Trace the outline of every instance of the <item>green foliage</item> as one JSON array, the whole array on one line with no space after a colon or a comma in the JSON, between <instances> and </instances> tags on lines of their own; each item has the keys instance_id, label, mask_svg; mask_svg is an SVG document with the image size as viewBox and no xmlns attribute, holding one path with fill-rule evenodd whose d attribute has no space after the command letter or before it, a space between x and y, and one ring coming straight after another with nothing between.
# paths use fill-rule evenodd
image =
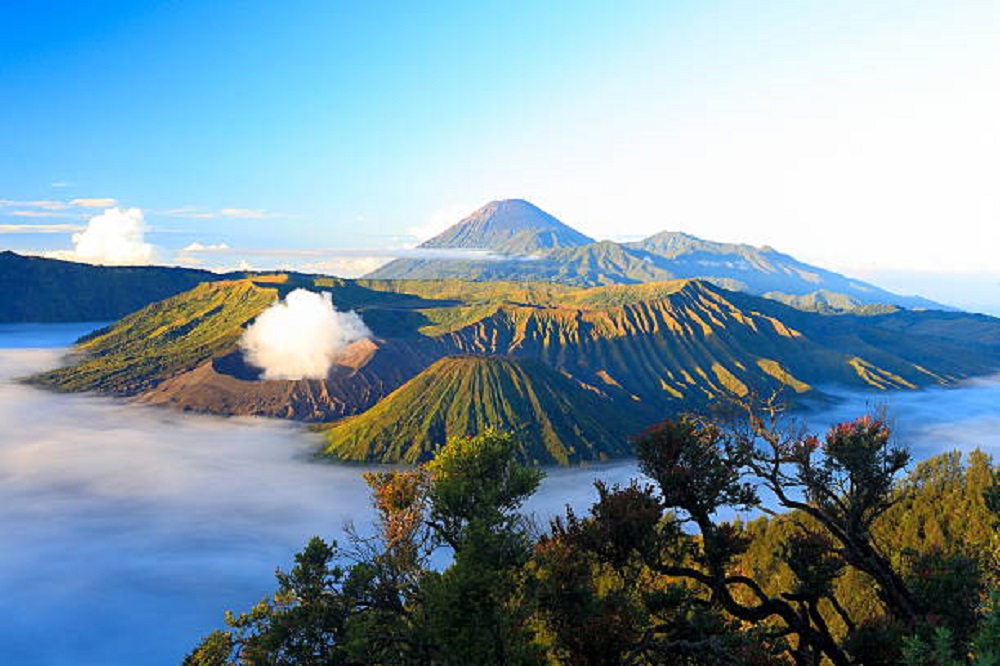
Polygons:
<instances>
[{"instance_id":1,"label":"green foliage","mask_svg":"<svg viewBox=\"0 0 1000 666\"><path fill-rule=\"evenodd\" d=\"M345 624L351 612L349 600L339 593L346 571L333 562L337 555L336 547L315 536L295 558L296 564L290 572L277 571L278 590L271 598L265 598L246 613L225 615L229 630L213 632L185 658L184 666L219 666L233 664L272 664L276 666L316 666L348 663L340 646L345 632Z\"/></svg>"},{"instance_id":2,"label":"green foliage","mask_svg":"<svg viewBox=\"0 0 1000 666\"><path fill-rule=\"evenodd\" d=\"M787 596L793 598L816 601L834 596L834 582L844 573L845 563L838 553L829 537L821 532L798 531L792 534L782 545L779 556L793 573L795 582Z\"/></svg>"},{"instance_id":3,"label":"green foliage","mask_svg":"<svg viewBox=\"0 0 1000 666\"><path fill-rule=\"evenodd\" d=\"M527 621L532 607L524 595L524 566L530 555L531 540L518 509L539 484L543 473L517 461L518 444L507 434L491 430L474 437L452 439L433 463L415 470L366 474L379 519L375 537L352 536L354 563L346 564L345 553L315 537L296 558L296 566L288 573L277 571L278 591L245 613L227 616L228 631L211 633L188 657L188 666L230 663L275 664L540 664L540 654ZM428 569L428 555L443 543L452 549L453 563L441 572Z\"/></svg>"},{"instance_id":4,"label":"green foliage","mask_svg":"<svg viewBox=\"0 0 1000 666\"><path fill-rule=\"evenodd\" d=\"M872 478L880 492L855 492L854 484L880 465L884 476L896 477L898 458L881 421L861 419L831 429L824 446L805 434L778 433L759 418L752 432L765 438L749 448L741 428L690 418L659 424L637 442L642 465L656 485L597 486L598 500L583 517L569 510L537 538L519 509L541 481L541 472L518 461L519 442L499 430L449 440L434 460L417 468L367 473L377 517L374 536L352 534L348 553L313 538L289 573L277 572L278 592L243 614L227 616L228 629L209 634L184 662L189 666L232 664L392 664L434 666L511 664L561 666L668 663L686 665L746 664L811 666L818 663L931 666L996 666L1000 648L1000 598L986 568L992 538L963 531L962 525L993 525L989 508L997 471L988 456L947 454L924 462L895 484ZM747 479L754 477L794 511L747 525L717 521L718 508L759 503ZM950 548L915 535L912 526L947 508L963 507L964 515L946 516L938 523ZM430 567L431 555L444 546L453 557L441 570ZM911 615L898 599L908 599L919 612ZM809 482L804 497L788 494Z\"/></svg>"},{"instance_id":5,"label":"green foliage","mask_svg":"<svg viewBox=\"0 0 1000 666\"><path fill-rule=\"evenodd\" d=\"M438 525L443 538L457 549L467 539L469 530L503 531L512 527L519 521L515 512L529 495L534 493L543 476L542 470L519 463L519 443L509 434L493 429L488 429L480 435L452 438L448 443L426 467L431 479L429 495L432 507L431 518Z\"/></svg>"},{"instance_id":6,"label":"green foliage","mask_svg":"<svg viewBox=\"0 0 1000 666\"><path fill-rule=\"evenodd\" d=\"M363 414L329 426L327 454L346 459L410 463L426 460L449 436L471 434L492 426L514 431L525 446L526 461L565 464L629 454L626 438L666 414L702 408L719 399L784 388L806 395L821 383L900 388L947 382L991 368L1000 347L1000 324L966 315L900 312L879 317L827 316L801 312L762 299L723 291L705 282L686 280L580 289L549 283L351 281L292 274L273 274L209 283L147 307L79 343L68 366L35 376L31 381L64 390L140 395L152 402L205 412L255 414L314 421ZM368 350L354 354L324 380L286 384L259 382L237 352L243 328L276 299L297 287L329 289L338 308L358 310L377 336Z\"/></svg>"},{"instance_id":7,"label":"green foliage","mask_svg":"<svg viewBox=\"0 0 1000 666\"><path fill-rule=\"evenodd\" d=\"M876 537L876 523L900 502L897 477L908 461L908 453L892 444L885 422L868 416L832 427L821 446L817 437L779 427L777 412L756 405L728 428L696 418L668 421L647 432L636 444L642 470L657 482L665 505L691 518L701 536L689 563L662 563L655 566L660 573L682 577L702 586L725 611L744 621L778 623L799 645L788 653L797 660L823 657L835 663L850 663L850 654L873 663L890 663L897 656L902 635L922 623L944 623L953 645L964 646L976 621L975 606L982 588L975 559L954 555L939 557L932 551L922 550L912 577ZM761 551L754 551L739 526L716 522L711 516L722 507L758 505L750 481L756 481L775 497L778 504L795 512L790 518L791 529L765 548L765 559L777 560L785 571L780 584L773 577L758 582L744 573ZM863 576L887 622L875 622L878 614L859 623L842 601L840 580L849 572ZM896 644L880 646L897 627ZM843 643L845 633L852 634L849 642Z\"/></svg>"},{"instance_id":8,"label":"green foliage","mask_svg":"<svg viewBox=\"0 0 1000 666\"><path fill-rule=\"evenodd\" d=\"M863 621L848 634L843 640L845 650L853 659L855 663L871 666L897 666L902 663L904 646L907 635L906 625L883 614Z\"/></svg>"},{"instance_id":9,"label":"green foliage","mask_svg":"<svg viewBox=\"0 0 1000 666\"><path fill-rule=\"evenodd\" d=\"M874 520L890 508L895 501L891 491L897 476L908 464L910 457L906 450L891 443L889 428L883 419L864 416L853 421L838 424L828 432L823 446L814 438L807 438L793 448L792 455L798 467L798 481L804 489L810 502L837 524L842 525L845 532L863 537L867 535Z\"/></svg>"},{"instance_id":10,"label":"green foliage","mask_svg":"<svg viewBox=\"0 0 1000 666\"><path fill-rule=\"evenodd\" d=\"M983 587L982 574L974 559L958 553L948 553L936 548L923 552L910 554L907 570L907 583L926 612L926 622L933 626L940 625L949 631L949 639L961 647L967 644L976 625Z\"/></svg>"},{"instance_id":11,"label":"green foliage","mask_svg":"<svg viewBox=\"0 0 1000 666\"><path fill-rule=\"evenodd\" d=\"M233 638L231 633L227 631L216 630L203 639L195 649L184 658L183 666L227 666L231 663L231 656L234 649Z\"/></svg>"},{"instance_id":12,"label":"green foliage","mask_svg":"<svg viewBox=\"0 0 1000 666\"><path fill-rule=\"evenodd\" d=\"M663 421L647 430L636 440L636 450L641 471L659 484L665 506L681 509L697 521L708 521L712 513L722 506L748 507L759 502L756 493L751 485L742 481L742 471L748 461L747 454L732 446L719 428L693 419L683 417L678 420Z\"/></svg>"},{"instance_id":13,"label":"green foliage","mask_svg":"<svg viewBox=\"0 0 1000 666\"><path fill-rule=\"evenodd\" d=\"M250 281L205 283L184 294L156 303L126 317L117 324L92 335L77 347L83 358L78 364L43 373L32 378L32 382L69 391L90 390L129 395L148 389L164 379L191 369L206 361L235 351L244 326L279 298L277 289L261 287Z\"/></svg>"},{"instance_id":14,"label":"green foliage","mask_svg":"<svg viewBox=\"0 0 1000 666\"><path fill-rule=\"evenodd\" d=\"M904 639L901 663L908 666L1000 666L1000 592L994 591L977 624L973 624L967 628L973 632L967 649L962 647L962 642L954 636L954 632L946 626L928 627Z\"/></svg>"},{"instance_id":15,"label":"green foliage","mask_svg":"<svg viewBox=\"0 0 1000 666\"><path fill-rule=\"evenodd\" d=\"M20 255L4 250L0 255L0 283L5 287L0 296L0 323L15 322L90 322L114 320L152 303L191 289L200 283L219 280L223 277L207 271L161 266L132 266L110 267Z\"/></svg>"},{"instance_id":16,"label":"green foliage","mask_svg":"<svg viewBox=\"0 0 1000 666\"><path fill-rule=\"evenodd\" d=\"M431 574L427 577L425 591L430 630L444 656L443 663L476 665L541 663L525 623L529 610L519 596L521 573L529 554L530 542L523 519L516 511L537 488L542 478L541 470L518 463L518 444L510 435L494 430L488 430L478 436L452 439L426 467L429 477L430 519L437 533L454 551L454 564L441 574Z\"/></svg>"},{"instance_id":17,"label":"green foliage","mask_svg":"<svg viewBox=\"0 0 1000 666\"><path fill-rule=\"evenodd\" d=\"M986 605L980 625L978 630L972 638L970 650L975 659L974 666L1000 666L1000 590L995 587Z\"/></svg>"}]
</instances>

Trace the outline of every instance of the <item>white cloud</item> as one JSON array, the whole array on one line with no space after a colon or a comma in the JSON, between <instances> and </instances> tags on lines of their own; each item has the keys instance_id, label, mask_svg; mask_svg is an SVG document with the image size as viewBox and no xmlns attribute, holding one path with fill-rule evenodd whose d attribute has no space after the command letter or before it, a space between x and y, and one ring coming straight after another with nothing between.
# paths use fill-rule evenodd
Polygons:
<instances>
[{"instance_id":1,"label":"white cloud","mask_svg":"<svg viewBox=\"0 0 1000 666\"><path fill-rule=\"evenodd\" d=\"M321 260L340 258L373 259L409 258L426 260L439 259L472 260L497 260L509 258L508 256L481 249L449 248L403 248L399 249L389 248L246 248L230 247L224 244L206 246L193 243L184 250L193 253L205 254L290 258L314 258Z\"/></svg>"},{"instance_id":2,"label":"white cloud","mask_svg":"<svg viewBox=\"0 0 1000 666\"><path fill-rule=\"evenodd\" d=\"M232 208L224 208L219 211L220 216L247 219L263 219L274 216L274 214L258 209Z\"/></svg>"},{"instance_id":3,"label":"white cloud","mask_svg":"<svg viewBox=\"0 0 1000 666\"><path fill-rule=\"evenodd\" d=\"M71 204L65 202L52 200L20 200L0 199L0 207L33 208L38 208L55 211L60 210L65 210L71 207Z\"/></svg>"},{"instance_id":4,"label":"white cloud","mask_svg":"<svg viewBox=\"0 0 1000 666\"><path fill-rule=\"evenodd\" d=\"M222 251L229 249L227 244L223 243L205 245L199 242L192 242L177 253L175 257L175 262L182 265L193 266L202 266L206 263L204 258L195 255L199 253Z\"/></svg>"},{"instance_id":5,"label":"white cloud","mask_svg":"<svg viewBox=\"0 0 1000 666\"><path fill-rule=\"evenodd\" d=\"M68 251L57 251L46 254L51 257L89 263L112 265L127 265L148 264L154 261L155 253L152 245L144 242L145 224L142 210L137 208L116 208L108 208L101 214L91 217L85 229L71 237L75 249Z\"/></svg>"},{"instance_id":6,"label":"white cloud","mask_svg":"<svg viewBox=\"0 0 1000 666\"><path fill-rule=\"evenodd\" d=\"M177 208L158 211L158 214L171 217L176 217L196 219L208 219L216 217L216 213L192 207Z\"/></svg>"},{"instance_id":7,"label":"white cloud","mask_svg":"<svg viewBox=\"0 0 1000 666\"><path fill-rule=\"evenodd\" d=\"M83 229L82 225L64 224L0 224L0 234L40 234L69 233L79 231Z\"/></svg>"},{"instance_id":8,"label":"white cloud","mask_svg":"<svg viewBox=\"0 0 1000 666\"><path fill-rule=\"evenodd\" d=\"M222 243L205 245L198 242L193 242L181 250L184 252L208 252L220 250L226 250L230 248L226 243Z\"/></svg>"},{"instance_id":9,"label":"white cloud","mask_svg":"<svg viewBox=\"0 0 1000 666\"><path fill-rule=\"evenodd\" d=\"M250 363L264 370L264 379L322 379L326 377L337 352L352 342L371 337L372 334L356 312L337 312L329 293L317 293L297 288L261 314L246 330L241 338L240 345Z\"/></svg>"},{"instance_id":10,"label":"white cloud","mask_svg":"<svg viewBox=\"0 0 1000 666\"><path fill-rule=\"evenodd\" d=\"M302 264L298 266L297 270L304 272L324 274L347 278L354 278L362 276L378 268L388 262L388 257L343 257Z\"/></svg>"},{"instance_id":11,"label":"white cloud","mask_svg":"<svg viewBox=\"0 0 1000 666\"><path fill-rule=\"evenodd\" d=\"M176 255L175 261L183 265L203 267L215 271L224 272L237 269L220 267L219 261L231 262L236 256L245 262L247 258L261 258L269 267L284 270L327 274L348 278L361 277L395 258L407 258L425 260L439 260L492 261L518 258L488 251L457 248L405 248L401 249L381 248L233 248L223 243L208 245L195 242L190 244Z\"/></svg>"},{"instance_id":12,"label":"white cloud","mask_svg":"<svg viewBox=\"0 0 1000 666\"><path fill-rule=\"evenodd\" d=\"M13 217L34 218L71 218L76 216L71 214L58 212L47 210L38 211L36 210L20 210L16 211L12 211L6 214Z\"/></svg>"},{"instance_id":13,"label":"white cloud","mask_svg":"<svg viewBox=\"0 0 1000 666\"><path fill-rule=\"evenodd\" d=\"M173 217L196 219L209 219L221 217L239 219L265 219L288 216L260 209L241 208L233 207L214 210L190 206L161 210L157 214Z\"/></svg>"},{"instance_id":14,"label":"white cloud","mask_svg":"<svg viewBox=\"0 0 1000 666\"><path fill-rule=\"evenodd\" d=\"M70 201L71 205L79 207L98 208L106 208L114 206L119 202L113 198L78 198Z\"/></svg>"}]
</instances>

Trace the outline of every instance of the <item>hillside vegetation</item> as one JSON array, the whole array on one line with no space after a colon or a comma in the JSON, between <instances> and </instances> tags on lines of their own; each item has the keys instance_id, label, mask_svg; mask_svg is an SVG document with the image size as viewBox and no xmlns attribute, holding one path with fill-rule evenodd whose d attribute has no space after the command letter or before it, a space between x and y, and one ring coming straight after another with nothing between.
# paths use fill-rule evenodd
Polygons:
<instances>
[{"instance_id":1,"label":"hillside vegetation","mask_svg":"<svg viewBox=\"0 0 1000 666\"><path fill-rule=\"evenodd\" d=\"M15 322L98 322L115 320L144 306L188 290L202 282L217 280L221 277L208 271L158 266L101 266L28 256L2 251L0 255L0 284L5 285L0 297L0 323Z\"/></svg>"},{"instance_id":2,"label":"hillside vegetation","mask_svg":"<svg viewBox=\"0 0 1000 666\"><path fill-rule=\"evenodd\" d=\"M173 297L146 307L111 326L94 332L77 344L75 351L83 357L77 364L36 375L33 382L69 391L90 390L133 396L165 379L190 369L207 360L234 352L244 327L278 298L278 290L260 286L249 280L242 281L205 283L182 295Z\"/></svg>"},{"instance_id":3,"label":"hillside vegetation","mask_svg":"<svg viewBox=\"0 0 1000 666\"><path fill-rule=\"evenodd\" d=\"M635 664L799 666L993 666L1000 657L1000 470L988 456L948 454L926 461L907 475L908 453L892 443L886 423L870 415L833 426L823 438L777 427L766 409L751 407L746 419L724 423L689 417L657 423L636 441L642 479L621 487L596 483L597 499L584 515L569 509L542 528L521 509L541 483L542 471L519 462L520 441L496 430L451 439L434 460L418 467L367 473L376 520L340 545L314 537L296 557L293 569L276 573L278 590L243 613L226 613L226 626L206 636L185 659L185 666L261 663L393 664L419 666L597 666ZM719 510L762 510L779 514L747 524L718 520Z\"/></svg>"},{"instance_id":4,"label":"hillside vegetation","mask_svg":"<svg viewBox=\"0 0 1000 666\"><path fill-rule=\"evenodd\" d=\"M358 460L413 461L427 457L426 443L441 444L448 435L520 423L536 424L525 435L528 459L563 463L625 454L624 439L657 418L726 399L783 390L788 399L824 398L822 386L887 390L942 385L995 370L1000 353L1000 320L962 313L897 311L865 315L830 315L804 311L695 280L583 288L551 283L440 281L352 281L296 274L277 274L203 284L190 291L146 307L79 343L69 365L37 376L32 381L60 389L137 396L148 402L210 413L260 415L324 422L371 412L330 430L345 436L331 443L330 454ZM246 326L266 308L294 288L329 291L337 308L356 311L373 333L373 339L352 345L323 379L263 381L242 357L238 342ZM453 356L490 358L486 361L452 361L429 370L436 361Z\"/></svg>"},{"instance_id":5,"label":"hillside vegetation","mask_svg":"<svg viewBox=\"0 0 1000 666\"><path fill-rule=\"evenodd\" d=\"M521 459L538 464L561 464L623 456L630 452L628 438L636 421L623 417L623 409L538 361L487 356L451 356L439 360L363 414L335 422L323 430L327 443L323 453L348 460L415 463L427 460L451 438L470 436L492 427L516 433L518 440L524 443Z\"/></svg>"}]
</instances>

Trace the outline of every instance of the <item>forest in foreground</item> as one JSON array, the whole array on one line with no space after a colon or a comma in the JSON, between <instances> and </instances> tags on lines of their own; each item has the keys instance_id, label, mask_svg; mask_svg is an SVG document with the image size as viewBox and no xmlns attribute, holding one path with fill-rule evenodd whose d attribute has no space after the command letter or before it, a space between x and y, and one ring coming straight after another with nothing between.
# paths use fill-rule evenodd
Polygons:
<instances>
[{"instance_id":1,"label":"forest in foreground","mask_svg":"<svg viewBox=\"0 0 1000 666\"><path fill-rule=\"evenodd\" d=\"M314 537L296 557L291 571L277 571L277 591L244 612L226 613L225 627L205 636L185 659L185 666L219 666L227 664L586 665L609 664L904 664L908 666L997 665L1000 655L1000 468L984 452L946 453L911 466L908 452L894 443L885 420L873 414L836 425L820 438L786 425L778 411L758 406L718 419L683 417L654 425L634 440L643 478L625 486L596 485L598 499L584 516L568 510L545 527L533 524L519 509L538 486L544 472L521 462L515 437L495 430L452 440L422 467L367 473L377 519L374 525L350 530L342 545ZM760 517L749 522L718 520L719 511L749 511Z\"/></svg>"}]
</instances>

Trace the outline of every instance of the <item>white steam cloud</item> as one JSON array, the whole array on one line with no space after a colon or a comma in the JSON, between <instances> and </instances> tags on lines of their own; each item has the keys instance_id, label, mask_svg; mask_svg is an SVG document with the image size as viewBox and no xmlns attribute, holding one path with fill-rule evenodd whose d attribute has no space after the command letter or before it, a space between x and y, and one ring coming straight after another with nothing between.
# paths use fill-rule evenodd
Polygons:
<instances>
[{"instance_id":1,"label":"white steam cloud","mask_svg":"<svg viewBox=\"0 0 1000 666\"><path fill-rule=\"evenodd\" d=\"M261 314L247 329L241 338L240 345L250 363L264 370L263 379L322 379L326 377L337 352L351 343L373 335L358 314L352 311L340 312L334 307L330 293L317 293L297 288Z\"/></svg>"},{"instance_id":2,"label":"white steam cloud","mask_svg":"<svg viewBox=\"0 0 1000 666\"><path fill-rule=\"evenodd\" d=\"M85 229L72 237L74 250L45 253L49 257L106 265L137 265L153 263L155 255L154 246L144 241L144 234L146 230L143 211L138 208L127 208L115 207L106 209L103 213L91 217Z\"/></svg>"}]
</instances>

